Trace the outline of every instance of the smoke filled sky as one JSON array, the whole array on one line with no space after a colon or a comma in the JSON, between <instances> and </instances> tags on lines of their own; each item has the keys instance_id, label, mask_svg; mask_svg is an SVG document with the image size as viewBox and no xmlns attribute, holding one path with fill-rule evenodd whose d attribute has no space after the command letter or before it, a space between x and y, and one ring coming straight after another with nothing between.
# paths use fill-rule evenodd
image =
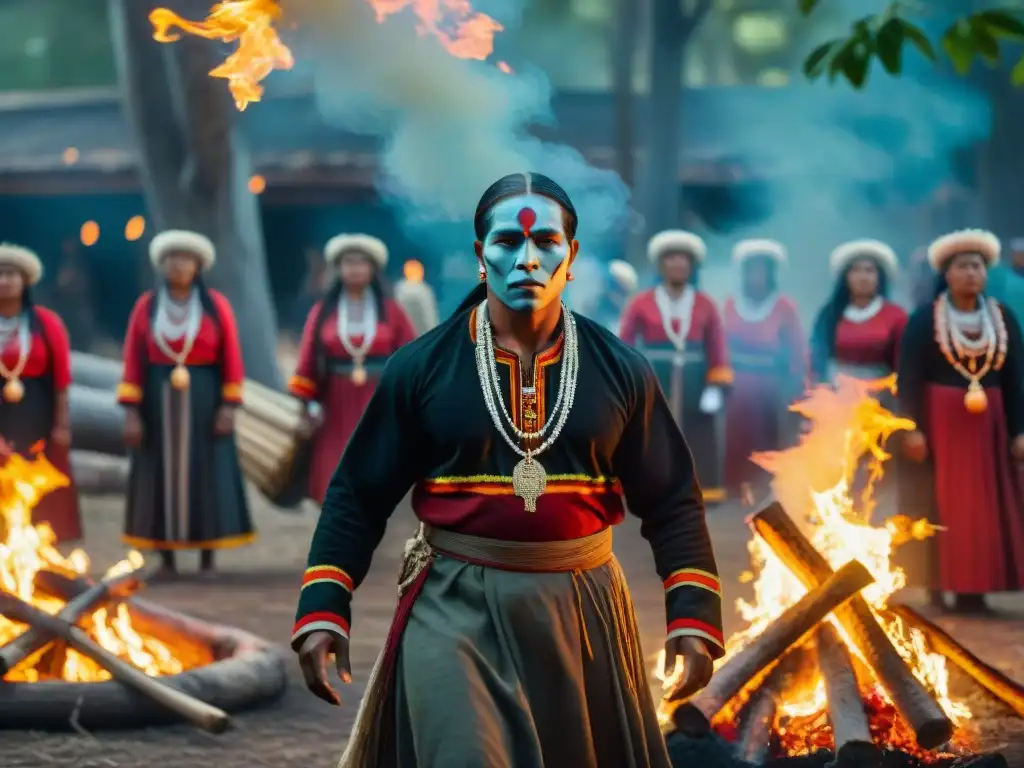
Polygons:
<instances>
[{"instance_id":1,"label":"smoke filled sky","mask_svg":"<svg viewBox=\"0 0 1024 768\"><path fill-rule=\"evenodd\" d=\"M464 61L450 56L433 38L416 35L412 14L401 14L379 25L365 0L289 0L289 12L300 27L294 46L298 62L313 75L318 103L324 118L341 129L377 135L382 142L380 189L385 200L397 209L407 234L443 255L470 246L471 230L439 222L468 221L483 189L509 171L539 170L556 179L569 191L580 213L580 241L587 255L600 261L616 256L613 237L625 221L630 202L627 190L615 174L589 166L575 149L543 143L526 134L526 126L550 120L551 89L544 73L529 66L529 38L514 35L524 4L515 0L474 4L506 26L500 40L503 50L514 50L515 75L504 74L491 62ZM788 244L793 267L782 280L808 316L827 294L829 250L843 240L870 236L892 243L903 256L919 244L916 225L908 225L901 205L923 201L951 177L950 152L986 137L990 121L988 103L964 82L938 75L908 54L907 74L896 81L874 71L866 89L855 93L847 85L805 84L795 71L791 87L727 92L699 114L686 113L686 120L699 122L700 134L714 136L713 155L739 165L757 177L757 183L734 191L735 222L728 205L716 215L715 229L695 227L709 241L710 259L702 277L706 289L719 298L737 287L728 258L729 248L741 237L774 237ZM582 270L572 290L594 295L601 270ZM868 10L852 2L849 19L837 19L839 27ZM740 213L752 207L763 211L754 225Z\"/></svg>"}]
</instances>

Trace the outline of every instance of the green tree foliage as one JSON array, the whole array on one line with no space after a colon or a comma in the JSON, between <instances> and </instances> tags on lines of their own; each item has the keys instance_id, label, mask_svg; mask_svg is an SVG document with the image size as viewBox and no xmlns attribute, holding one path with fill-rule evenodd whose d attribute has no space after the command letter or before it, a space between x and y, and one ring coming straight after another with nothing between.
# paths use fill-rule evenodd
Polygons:
<instances>
[{"instance_id":1,"label":"green tree foliage","mask_svg":"<svg viewBox=\"0 0 1024 768\"><path fill-rule=\"evenodd\" d=\"M829 40L816 47L803 62L804 75L813 81L826 76L831 83L842 78L858 90L866 83L872 61L877 60L888 75L901 75L906 54L921 56L933 62L943 55L960 75L966 75L978 60L991 67L998 65L1004 55L1014 55L1019 57L1010 75L1014 86L1024 86L1024 57L1017 48L1024 40L1024 13L1018 8L997 8L965 14L954 21L936 38L928 35L923 28L909 19L915 10L899 0L894 0L884 12L864 17L853 23L848 36ZM808 16L828 0L797 0L800 12Z\"/></svg>"}]
</instances>

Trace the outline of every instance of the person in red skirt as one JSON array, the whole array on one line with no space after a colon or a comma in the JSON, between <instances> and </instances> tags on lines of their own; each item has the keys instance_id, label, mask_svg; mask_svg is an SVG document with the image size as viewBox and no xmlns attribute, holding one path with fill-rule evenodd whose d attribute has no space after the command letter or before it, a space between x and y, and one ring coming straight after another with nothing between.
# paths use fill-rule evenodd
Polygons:
<instances>
[{"instance_id":1,"label":"person in red skirt","mask_svg":"<svg viewBox=\"0 0 1024 768\"><path fill-rule=\"evenodd\" d=\"M288 382L291 394L307 403L307 428L312 437L309 453L307 496L322 503L328 484L352 433L373 393L386 361L398 348L417 337L411 321L398 303L385 295L382 274L388 262L388 249L381 240L366 234L341 234L330 240L324 248L324 258L337 275L325 296L309 313L303 330L295 373Z\"/></svg>"},{"instance_id":2,"label":"person in red skirt","mask_svg":"<svg viewBox=\"0 0 1024 768\"><path fill-rule=\"evenodd\" d=\"M966 612L986 612L985 594L1024 589L1024 497L1018 465L1024 458L1024 348L1019 320L1004 306L985 295L987 270L1000 259L1000 243L994 235L982 230L961 230L937 239L929 248L929 262L940 278L935 300L916 309L905 330L899 359L899 402L904 414L918 425L918 430L904 435L904 454L918 465L926 466L931 488L918 484L905 495L934 502L933 521L942 527L934 539L936 560L929 576L932 589L955 594L955 610Z\"/></svg>"},{"instance_id":3,"label":"person in red skirt","mask_svg":"<svg viewBox=\"0 0 1024 768\"><path fill-rule=\"evenodd\" d=\"M795 304L777 291L778 270L786 264L787 256L785 246L773 240L752 239L742 241L733 249L733 258L741 273L741 290L738 296L727 300L723 312L724 329L735 377L726 410L725 485L730 496L744 498L748 490L759 493L767 490L770 476L749 460L754 452L778 450L786 446L796 434L796 420L787 408L804 390L807 374L807 353L803 330Z\"/></svg>"},{"instance_id":4,"label":"person in red skirt","mask_svg":"<svg viewBox=\"0 0 1024 768\"><path fill-rule=\"evenodd\" d=\"M650 361L667 396L673 414L694 450L695 465L706 503L718 503L725 499L725 491L722 482L722 457L719 424L727 389L733 382L719 310L712 299L697 288L699 267L706 257L706 246L702 238L684 230L667 230L656 235L648 242L648 258L659 271L663 282L656 288L638 293L625 308L620 329L620 338L641 350Z\"/></svg>"},{"instance_id":5,"label":"person in red skirt","mask_svg":"<svg viewBox=\"0 0 1024 768\"><path fill-rule=\"evenodd\" d=\"M234 434L235 409L241 405L244 369L234 310L224 295L206 287L202 274L214 264L215 252L212 242L200 233L172 229L155 235L149 246L150 260L159 274L159 287L140 296L132 310L123 348L124 371L117 396L125 411L124 436L131 453L123 541L134 548L160 551L166 576L176 573L176 550L199 550L201 573L211 576L215 564L214 551L250 544L256 536L249 512Z\"/></svg>"},{"instance_id":6,"label":"person in red skirt","mask_svg":"<svg viewBox=\"0 0 1024 768\"><path fill-rule=\"evenodd\" d=\"M832 383L838 373L864 380L880 379L892 374L895 369L901 335L907 320L907 313L889 299L890 283L898 270L897 255L888 245L874 240L857 240L840 245L831 253L830 266L836 280L831 297L820 311L814 323L811 347L811 374L816 383Z\"/></svg>"},{"instance_id":7,"label":"person in red skirt","mask_svg":"<svg viewBox=\"0 0 1024 768\"><path fill-rule=\"evenodd\" d=\"M55 468L72 481L68 486L53 491L40 499L32 514L32 522L50 524L58 542L76 541L82 537L78 497L69 466L70 424L68 393L72 379L69 334L57 313L33 303L31 290L40 280L43 272L40 259L29 249L14 244L0 244L0 375L4 379L0 391L0 461L15 452L31 458L41 449Z\"/></svg>"}]
</instances>

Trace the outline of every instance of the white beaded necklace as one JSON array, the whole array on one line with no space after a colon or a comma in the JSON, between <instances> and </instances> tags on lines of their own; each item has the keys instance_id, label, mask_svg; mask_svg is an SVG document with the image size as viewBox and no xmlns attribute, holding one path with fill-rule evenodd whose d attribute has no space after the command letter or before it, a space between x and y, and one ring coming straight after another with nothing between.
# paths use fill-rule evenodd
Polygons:
<instances>
[{"instance_id":1,"label":"white beaded necklace","mask_svg":"<svg viewBox=\"0 0 1024 768\"><path fill-rule=\"evenodd\" d=\"M535 458L553 445L563 430L574 403L577 386L579 363L578 336L574 317L563 302L562 309L564 329L563 358L557 395L550 417L541 429L535 432L527 432L518 428L505 405L497 369L493 332L487 314L486 300L477 307L475 352L478 376L486 407L496 429L512 450L522 457L513 470L513 491L524 501L527 512L536 512L536 500L546 491L547 473ZM544 440L538 447L524 449L511 435L529 444Z\"/></svg>"},{"instance_id":2,"label":"white beaded necklace","mask_svg":"<svg viewBox=\"0 0 1024 768\"><path fill-rule=\"evenodd\" d=\"M355 345L352 341L352 334L350 330L349 307L349 299L347 295L343 295L339 301L337 311L337 331L341 345L353 362L353 368L351 378L354 384L360 386L366 382L368 377L365 367L365 363L369 350L375 339L378 328L375 302L362 298L363 318L362 323L363 331L361 344Z\"/></svg>"},{"instance_id":3,"label":"white beaded necklace","mask_svg":"<svg viewBox=\"0 0 1024 768\"><path fill-rule=\"evenodd\" d=\"M695 301L695 289L688 284L677 301L672 299L662 284L655 289L655 298L666 336L679 354L684 351L692 320L692 314ZM680 318L680 328L678 332L674 329L672 320L676 317Z\"/></svg>"}]
</instances>

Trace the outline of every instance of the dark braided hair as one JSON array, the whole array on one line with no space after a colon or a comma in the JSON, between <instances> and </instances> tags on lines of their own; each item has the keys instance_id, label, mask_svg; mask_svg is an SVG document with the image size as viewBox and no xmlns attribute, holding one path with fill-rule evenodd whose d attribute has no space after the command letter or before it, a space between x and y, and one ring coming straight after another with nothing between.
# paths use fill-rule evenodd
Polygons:
<instances>
[{"instance_id":1,"label":"dark braided hair","mask_svg":"<svg viewBox=\"0 0 1024 768\"><path fill-rule=\"evenodd\" d=\"M574 239L577 231L578 223L578 214L566 191L552 179L540 173L531 172L506 175L495 182L485 191L478 202L473 221L475 235L477 240L484 240L491 225L491 212L498 203L512 197L532 194L545 197L559 204L562 210L564 230L569 239ZM477 305L486 298L486 283L482 282L472 290L455 311L457 315Z\"/></svg>"},{"instance_id":2,"label":"dark braided hair","mask_svg":"<svg viewBox=\"0 0 1024 768\"><path fill-rule=\"evenodd\" d=\"M201 272L197 271L192 283L193 287L197 290L200 302L204 313L210 317L218 329L221 330L221 320L218 309L214 303L209 289ZM159 305L159 301L153 300L150 305L150 323L154 322ZM161 280L159 284L161 288L165 286L165 281Z\"/></svg>"},{"instance_id":3,"label":"dark braided hair","mask_svg":"<svg viewBox=\"0 0 1024 768\"><path fill-rule=\"evenodd\" d=\"M834 357L835 351L836 330L846 308L850 302L851 296L847 281L849 272L855 264L866 259L875 264L878 274L878 295L885 299L889 299L889 275L881 262L869 256L863 256L852 260L837 278L831 296L819 312L814 322L811 343L811 363L812 371L821 382L827 377L828 361Z\"/></svg>"}]
</instances>

